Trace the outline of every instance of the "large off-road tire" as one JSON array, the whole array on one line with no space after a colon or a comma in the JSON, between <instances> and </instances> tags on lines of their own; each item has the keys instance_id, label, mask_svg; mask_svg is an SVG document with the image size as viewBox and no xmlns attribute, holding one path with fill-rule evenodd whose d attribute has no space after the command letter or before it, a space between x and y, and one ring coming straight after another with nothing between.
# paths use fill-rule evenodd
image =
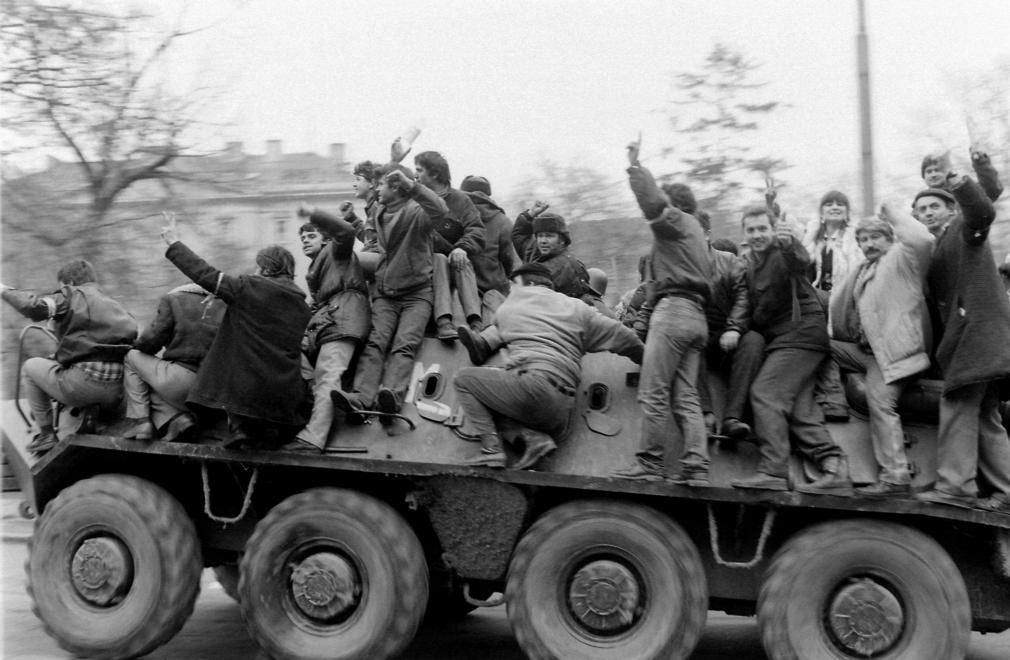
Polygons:
<instances>
[{"instance_id":1,"label":"large off-road tire","mask_svg":"<svg viewBox=\"0 0 1010 660\"><path fill-rule=\"evenodd\" d=\"M871 657L878 660L955 660L964 657L970 640L971 610L963 577L947 553L932 538L912 528L889 522L866 520L826 522L799 532L780 549L770 566L760 592L757 613L765 650L772 660L843 659Z\"/></svg>"},{"instance_id":2,"label":"large off-road tire","mask_svg":"<svg viewBox=\"0 0 1010 660\"><path fill-rule=\"evenodd\" d=\"M33 601L33 610L58 645L75 655L96 659L131 658L146 654L171 639L191 615L199 590L202 562L195 527L180 503L160 486L134 476L117 474L88 478L66 488L44 508L29 544L26 564L29 594Z\"/></svg>"},{"instance_id":3,"label":"large off-road tire","mask_svg":"<svg viewBox=\"0 0 1010 660\"><path fill-rule=\"evenodd\" d=\"M239 568L237 564L221 564L214 567L213 570L217 581L226 595L237 602L239 599L238 591L239 575Z\"/></svg>"},{"instance_id":4,"label":"large off-road tire","mask_svg":"<svg viewBox=\"0 0 1010 660\"><path fill-rule=\"evenodd\" d=\"M521 649L533 660L660 659L687 658L695 647L704 628L708 602L706 577L697 549L682 528L667 516L647 506L611 501L582 501L563 504L538 519L518 544L509 569L506 590L507 614Z\"/></svg>"},{"instance_id":5,"label":"large off-road tire","mask_svg":"<svg viewBox=\"0 0 1010 660\"><path fill-rule=\"evenodd\" d=\"M321 487L295 495L276 505L256 527L240 564L239 603L251 635L273 660L380 660L397 655L411 642L423 617L428 597L428 573L422 546L404 519L386 503L355 491Z\"/></svg>"}]
</instances>

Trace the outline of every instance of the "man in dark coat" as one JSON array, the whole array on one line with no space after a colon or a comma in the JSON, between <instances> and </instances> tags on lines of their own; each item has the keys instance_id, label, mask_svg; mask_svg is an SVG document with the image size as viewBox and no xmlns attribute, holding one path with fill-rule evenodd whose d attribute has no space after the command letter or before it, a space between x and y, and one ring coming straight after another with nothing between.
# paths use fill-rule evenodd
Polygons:
<instances>
[{"instance_id":1,"label":"man in dark coat","mask_svg":"<svg viewBox=\"0 0 1010 660\"><path fill-rule=\"evenodd\" d=\"M1003 291L987 235L996 215L993 205L979 184L967 177L948 172L947 189L931 188L918 193L913 203L913 214L937 239L927 280L943 333L934 355L944 375L944 389L941 397L938 436L937 479L934 489L917 495L923 501L1010 512L1010 441L999 417L999 398L1005 398L1010 384L1010 302ZM979 500L976 477L980 470L993 490L993 496Z\"/></svg>"},{"instance_id":2,"label":"man in dark coat","mask_svg":"<svg viewBox=\"0 0 1010 660\"><path fill-rule=\"evenodd\" d=\"M305 423L301 410L306 393L300 365L302 337L311 316L303 291L293 282L294 258L281 246L270 246L259 251L256 257L257 271L252 275L231 276L213 267L178 240L174 227L168 227L161 233L168 246L166 257L194 282L222 299L228 306L219 331L199 370L187 402L191 408L225 411L231 434L225 445L234 446L272 431L288 436Z\"/></svg>"},{"instance_id":3,"label":"man in dark coat","mask_svg":"<svg viewBox=\"0 0 1010 660\"><path fill-rule=\"evenodd\" d=\"M195 427L196 422L186 408L186 401L201 363L213 342L226 310L226 305L196 284L187 284L174 289L161 298L154 321L140 335L124 360L124 390L126 401L126 417L134 424L122 433L122 437L143 440L151 440L157 430L163 440L170 442L182 439ZM163 349L162 357L156 356Z\"/></svg>"},{"instance_id":4,"label":"man in dark coat","mask_svg":"<svg viewBox=\"0 0 1010 660\"><path fill-rule=\"evenodd\" d=\"M804 493L843 492L852 490L845 457L828 432L821 409L814 399L814 386L818 368L828 356L829 342L825 313L815 290L805 275L811 259L789 223L775 223L763 205L745 210L742 222L749 249L746 266L746 279L750 306L749 329L735 348L734 361L758 367L750 388L750 399L761 455L757 474L731 482L735 488L787 490L790 436L795 437L797 449L821 468L822 476L813 482L796 488Z\"/></svg>"},{"instance_id":5,"label":"man in dark coat","mask_svg":"<svg viewBox=\"0 0 1010 660\"><path fill-rule=\"evenodd\" d=\"M352 223L320 210L301 205L297 213L310 221L299 229L304 252L311 260L306 279L312 300L313 315L306 330L306 356L313 364L313 408L308 424L296 435L296 440L311 448L324 451L333 417L331 392L340 388L342 376L350 364L356 349L368 336L371 320L367 286L364 273L354 250L354 243L360 222Z\"/></svg>"}]
</instances>

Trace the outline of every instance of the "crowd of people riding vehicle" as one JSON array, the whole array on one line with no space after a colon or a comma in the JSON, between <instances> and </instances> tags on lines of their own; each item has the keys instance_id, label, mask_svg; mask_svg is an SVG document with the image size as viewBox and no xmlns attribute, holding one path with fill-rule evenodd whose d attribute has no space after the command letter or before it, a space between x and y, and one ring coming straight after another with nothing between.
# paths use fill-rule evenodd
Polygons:
<instances>
[{"instance_id":1,"label":"crowd of people riding vehicle","mask_svg":"<svg viewBox=\"0 0 1010 660\"><path fill-rule=\"evenodd\" d=\"M743 246L712 235L710 221L686 182L661 185L639 161L640 139L627 147L629 183L654 239L651 252L640 260L641 285L612 309L604 301L606 275L571 253L571 233L564 217L542 200L510 220L483 176L468 176L454 189L446 157L431 150L415 155L412 168L402 164L410 148L394 141L389 163L359 162L353 168L355 196L364 203L364 218L349 201L334 210L297 207L309 298L295 280L295 256L279 245L258 250L253 274L222 273L179 240L172 215L163 231L167 257L191 282L164 293L152 324L142 330L128 310L99 288L97 268L83 259L70 260L57 271L57 291L35 292L2 285L2 299L34 322L49 322L57 341L54 354L25 360L20 376L37 432L28 449L40 457L56 445L52 403L126 411L122 437L140 442L216 442L231 449L258 448L325 454L335 416L351 424L400 415L425 332L464 347L473 365L456 372L452 383L464 417L458 435L480 446L467 465L503 470L508 463L498 424L502 417L521 423L519 458L509 469L532 469L564 440L585 353L611 350L641 365L637 396L641 411L640 449L612 471L613 478L709 487L709 440L757 443L761 457L756 473L732 481L733 488L884 498L907 497L943 505L1010 513L1010 445L1000 403L1010 398L1010 256L998 267L988 239L1002 185L987 153L971 149L972 176L954 170L947 155L928 155L920 165L924 186L905 207L884 204L872 217L855 218L847 196L836 189L823 194L815 220L800 228L780 207L771 185L763 202L740 210ZM913 494L898 401L910 380L925 374L941 379L936 483ZM864 373L877 481L854 489L844 453L825 423L848 419L842 373ZM790 453L797 452L821 469L819 478L795 487L787 479ZM709 391L708 372L724 374L727 386L720 420ZM667 469L671 418L682 437L679 471ZM508 348L504 366L483 365L501 347Z\"/></svg>"}]
</instances>

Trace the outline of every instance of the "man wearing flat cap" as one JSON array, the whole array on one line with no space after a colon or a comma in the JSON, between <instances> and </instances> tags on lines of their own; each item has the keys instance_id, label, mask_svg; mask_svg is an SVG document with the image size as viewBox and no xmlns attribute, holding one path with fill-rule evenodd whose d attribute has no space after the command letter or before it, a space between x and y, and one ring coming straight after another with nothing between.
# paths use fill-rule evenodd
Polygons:
<instances>
[{"instance_id":1,"label":"man wearing flat cap","mask_svg":"<svg viewBox=\"0 0 1010 660\"><path fill-rule=\"evenodd\" d=\"M929 317L924 290L934 240L925 227L911 218L892 211L885 204L878 215L862 220L856 226L855 237L865 259L838 284L831 300L832 356L842 370L865 374L872 443L879 470L877 483L856 490L860 494L871 498L908 493L911 478L904 447L904 434L897 408L898 400L909 378L930 366Z\"/></svg>"},{"instance_id":2,"label":"man wearing flat cap","mask_svg":"<svg viewBox=\"0 0 1010 660\"><path fill-rule=\"evenodd\" d=\"M1010 513L1010 441L999 417L999 401L1010 393L1010 303L1002 288L987 236L996 215L992 202L980 185L968 177L948 172L946 189L930 188L918 193L913 202L913 214L937 240L928 274L928 282L941 332L935 355L944 377L938 434L937 479L934 489L917 495L923 501ZM980 500L976 476L981 471L993 493Z\"/></svg>"},{"instance_id":3,"label":"man wearing flat cap","mask_svg":"<svg viewBox=\"0 0 1010 660\"><path fill-rule=\"evenodd\" d=\"M484 332L495 331L496 341L509 346L507 368L468 367L459 371L453 382L469 431L480 439L481 455L467 461L467 465L503 468L506 461L503 445L495 424L494 414L518 420L525 426L521 436L525 444L524 453L513 467L527 470L556 448L555 440L565 434L581 375L581 357L588 352L612 351L641 364L643 345L634 332L617 321L604 316L580 301L552 290L551 272L546 265L534 262L522 265L513 271L511 293L497 310L490 326ZM460 327L461 337L477 337L469 328Z\"/></svg>"}]
</instances>

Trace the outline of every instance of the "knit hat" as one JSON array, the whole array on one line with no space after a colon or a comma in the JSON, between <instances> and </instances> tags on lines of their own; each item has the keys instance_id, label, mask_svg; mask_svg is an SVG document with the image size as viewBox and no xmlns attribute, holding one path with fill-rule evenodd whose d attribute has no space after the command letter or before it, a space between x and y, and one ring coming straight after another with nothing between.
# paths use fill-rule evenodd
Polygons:
<instances>
[{"instance_id":1,"label":"knit hat","mask_svg":"<svg viewBox=\"0 0 1010 660\"><path fill-rule=\"evenodd\" d=\"M856 226L855 234L858 238L859 232L880 232L886 235L892 240L894 240L894 231L892 226L888 223L875 216L870 216L860 220Z\"/></svg>"},{"instance_id":2,"label":"knit hat","mask_svg":"<svg viewBox=\"0 0 1010 660\"><path fill-rule=\"evenodd\" d=\"M940 198L951 204L956 204L956 200L950 192L940 188L927 188L917 193L912 203L913 209L918 200L923 197L932 196Z\"/></svg>"},{"instance_id":3,"label":"knit hat","mask_svg":"<svg viewBox=\"0 0 1010 660\"><path fill-rule=\"evenodd\" d=\"M833 201L840 203L847 208L851 208L848 198L844 193L836 190L831 190L824 195L821 199L818 208L822 208L826 204Z\"/></svg>"},{"instance_id":4,"label":"knit hat","mask_svg":"<svg viewBox=\"0 0 1010 660\"><path fill-rule=\"evenodd\" d=\"M556 233L560 235L565 245L571 244L571 237L567 229L565 220L562 216L553 213L545 212L533 219L532 226L534 235L538 233L545 232Z\"/></svg>"},{"instance_id":5,"label":"knit hat","mask_svg":"<svg viewBox=\"0 0 1010 660\"><path fill-rule=\"evenodd\" d=\"M544 264L537 262L528 262L521 265L512 271L511 277L522 276L528 276L532 282L540 284L545 284L553 288L553 282L550 269Z\"/></svg>"},{"instance_id":6,"label":"knit hat","mask_svg":"<svg viewBox=\"0 0 1010 660\"><path fill-rule=\"evenodd\" d=\"M472 175L467 175L460 184L460 190L467 192L482 192L490 197L491 194L491 187L489 182L485 177Z\"/></svg>"}]
</instances>

